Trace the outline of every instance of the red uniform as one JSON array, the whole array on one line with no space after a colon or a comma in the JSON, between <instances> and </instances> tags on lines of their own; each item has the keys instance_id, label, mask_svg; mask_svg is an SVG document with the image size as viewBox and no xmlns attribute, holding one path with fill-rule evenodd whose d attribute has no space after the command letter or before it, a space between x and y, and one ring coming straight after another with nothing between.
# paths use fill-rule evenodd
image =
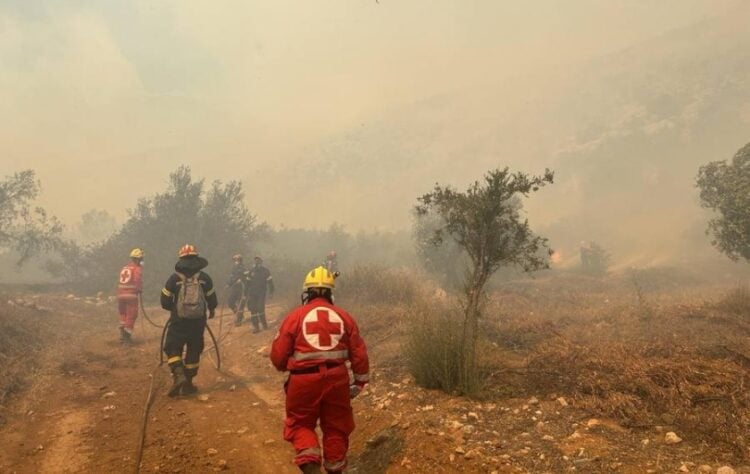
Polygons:
<instances>
[{"instance_id":1,"label":"red uniform","mask_svg":"<svg viewBox=\"0 0 750 474\"><path fill-rule=\"evenodd\" d=\"M139 305L138 297L142 290L142 267L134 262L131 262L123 267L119 275L119 280L117 292L120 327L124 329L128 332L132 332L138 313Z\"/></svg>"},{"instance_id":2,"label":"red uniform","mask_svg":"<svg viewBox=\"0 0 750 474\"><path fill-rule=\"evenodd\" d=\"M290 376L286 384L286 414L284 439L292 443L296 451L295 464L300 465L310 463L320 464L323 457L325 469L332 473L345 469L349 437L355 426L350 400L350 382L346 362L350 360L355 384L363 387L369 380L369 364L366 346L360 335L355 321L347 312L331 304L325 298L315 298L286 316L272 345L270 358L279 371L290 371ZM315 430L318 420L323 434L323 456Z\"/></svg>"}]
</instances>

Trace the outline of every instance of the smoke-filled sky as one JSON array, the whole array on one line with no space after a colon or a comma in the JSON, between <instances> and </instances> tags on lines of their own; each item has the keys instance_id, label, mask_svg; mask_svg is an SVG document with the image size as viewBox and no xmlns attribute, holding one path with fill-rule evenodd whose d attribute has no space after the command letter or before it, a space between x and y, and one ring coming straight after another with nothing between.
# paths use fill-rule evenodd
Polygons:
<instances>
[{"instance_id":1,"label":"smoke-filled sky","mask_svg":"<svg viewBox=\"0 0 750 474\"><path fill-rule=\"evenodd\" d=\"M648 130L681 130L656 148L669 154L670 143L686 133L682 124L652 112L689 114L696 97L711 96L701 84L674 85L681 93L689 90L689 101L665 92L656 99L635 89L654 82L661 88L658 70L674 48L680 48L671 77L681 77L682 60L690 64L691 28L698 28L703 55L722 39L723 23L748 10L737 0L543 0L523 2L406 0L275 1L117 0L1 0L0 5L0 136L2 176L28 167L37 171L45 189L40 203L71 225L90 208L106 209L121 219L139 198L164 189L168 173L183 162L206 179L240 179L248 189L248 203L260 219L276 225L326 227L334 220L351 228L406 228L414 198L439 180L463 186L490 167L508 165L536 172L553 165L561 178L554 205L542 193L528 209L548 226L566 227L553 216L593 216L608 209L590 208L592 187L583 195L572 196L598 173L587 159L594 141L620 136L620 128L641 120ZM705 147L714 154L702 161L727 158L742 144L734 135ZM736 70L748 72L740 47L722 42ZM602 155L628 163L628 144L608 144ZM645 180L658 180L660 170L638 160L631 163ZM628 99L612 101L606 84L619 82L615 96ZM692 162L678 174L688 178L696 173ZM695 206L694 197L687 196L686 205Z\"/></svg>"}]
</instances>

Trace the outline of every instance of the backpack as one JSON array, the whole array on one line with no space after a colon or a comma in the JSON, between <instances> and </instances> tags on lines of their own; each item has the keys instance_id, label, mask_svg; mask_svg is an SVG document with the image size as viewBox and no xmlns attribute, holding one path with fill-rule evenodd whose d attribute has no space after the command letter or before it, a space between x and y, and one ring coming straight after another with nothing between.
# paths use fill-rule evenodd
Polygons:
<instances>
[{"instance_id":1,"label":"backpack","mask_svg":"<svg viewBox=\"0 0 750 474\"><path fill-rule=\"evenodd\" d=\"M179 318L190 319L200 319L205 317L207 305L203 289L199 279L200 271L189 278L183 274L176 272L181 281L181 285L178 292L176 306L176 313Z\"/></svg>"}]
</instances>

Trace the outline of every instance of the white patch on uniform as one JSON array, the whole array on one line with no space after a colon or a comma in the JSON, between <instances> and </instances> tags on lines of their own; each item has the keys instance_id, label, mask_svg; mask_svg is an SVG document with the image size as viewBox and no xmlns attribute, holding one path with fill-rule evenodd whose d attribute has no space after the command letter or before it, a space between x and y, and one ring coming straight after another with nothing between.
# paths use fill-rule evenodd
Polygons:
<instances>
[{"instance_id":1,"label":"white patch on uniform","mask_svg":"<svg viewBox=\"0 0 750 474\"><path fill-rule=\"evenodd\" d=\"M121 284L125 284L131 281L132 276L132 272L131 269L126 267L127 268L123 268L120 274L119 281Z\"/></svg>"},{"instance_id":2,"label":"white patch on uniform","mask_svg":"<svg viewBox=\"0 0 750 474\"><path fill-rule=\"evenodd\" d=\"M344 323L341 317L336 312L329 308L323 307L316 307L307 313L302 321L302 330L306 341L309 345L318 350L329 350L335 348L339 343L344 334Z\"/></svg>"}]
</instances>

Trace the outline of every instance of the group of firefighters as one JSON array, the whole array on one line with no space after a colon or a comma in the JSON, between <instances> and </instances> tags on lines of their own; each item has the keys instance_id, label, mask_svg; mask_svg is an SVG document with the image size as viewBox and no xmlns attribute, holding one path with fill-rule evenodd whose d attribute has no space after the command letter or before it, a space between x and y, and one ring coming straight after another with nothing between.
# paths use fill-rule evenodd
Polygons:
<instances>
[{"instance_id":1,"label":"group of firefighters","mask_svg":"<svg viewBox=\"0 0 750 474\"><path fill-rule=\"evenodd\" d=\"M336 253L331 251L323 264L306 273L302 289L301 304L284 317L271 346L270 358L276 370L289 373L283 388L286 394L286 416L283 432L284 439L292 444L296 452L294 463L306 474L320 472L321 464L328 474L341 473L347 465L346 455L354 423L351 400L361 392L369 381L369 361L366 347L353 316L333 303L333 293L338 275ZM198 372L207 320L215 317L218 300L212 279L204 270L208 264L193 245L187 244L180 248L174 269L160 293L161 307L170 312L163 347L173 378L173 383L168 393L170 397L194 394L198 388L192 383ZM233 269L226 287L229 291L228 304L235 316L235 324L240 325L244 318L244 308L249 310L254 334L269 327L265 313L265 299L274 293L273 278L260 257L255 256L253 268L244 267L242 255L233 255ZM135 321L141 308L143 250L136 248L131 251L129 262L121 269L117 291L121 341L130 344ZM318 423L322 432L322 447L315 430Z\"/></svg>"}]
</instances>

